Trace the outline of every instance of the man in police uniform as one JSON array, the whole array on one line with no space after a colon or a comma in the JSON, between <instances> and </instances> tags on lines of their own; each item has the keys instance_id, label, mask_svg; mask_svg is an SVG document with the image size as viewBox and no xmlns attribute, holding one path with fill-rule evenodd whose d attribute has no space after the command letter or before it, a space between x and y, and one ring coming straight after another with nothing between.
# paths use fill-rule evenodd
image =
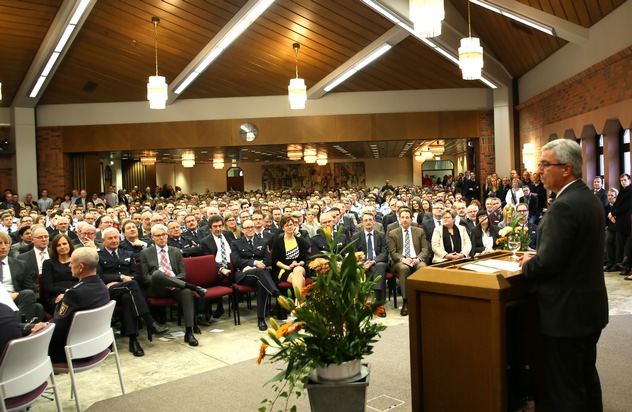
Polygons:
<instances>
[{"instance_id":1,"label":"man in police uniform","mask_svg":"<svg viewBox=\"0 0 632 412\"><path fill-rule=\"evenodd\" d=\"M64 349L74 314L79 311L97 308L106 305L110 300L108 289L96 273L99 257L96 250L86 247L77 249L72 253L70 265L73 277L79 278L79 282L65 293L60 303L57 307L53 319L50 321L56 325L49 348L49 354L53 362L66 362ZM37 323L32 330L31 334L45 327L46 323Z\"/></svg>"},{"instance_id":2,"label":"man in police uniform","mask_svg":"<svg viewBox=\"0 0 632 412\"><path fill-rule=\"evenodd\" d=\"M152 341L152 334L161 334L167 332L168 328L156 322L150 313L144 296L140 288L141 276L138 268L134 261L132 253L119 248L120 240L120 235L118 230L114 228L105 228L102 234L104 248L99 251L99 263L97 272L107 287L111 298L124 308L122 312L124 335L129 336L129 351L136 357L144 356L144 351L137 340L138 332L138 316L142 317L147 324L148 340Z\"/></svg>"}]
</instances>

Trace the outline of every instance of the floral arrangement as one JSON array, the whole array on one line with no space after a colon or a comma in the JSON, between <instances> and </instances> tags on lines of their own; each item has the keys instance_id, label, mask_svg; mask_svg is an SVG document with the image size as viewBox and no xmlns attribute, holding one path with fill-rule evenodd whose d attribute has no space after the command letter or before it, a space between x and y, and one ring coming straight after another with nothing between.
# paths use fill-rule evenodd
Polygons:
<instances>
[{"instance_id":1,"label":"floral arrangement","mask_svg":"<svg viewBox=\"0 0 632 412\"><path fill-rule=\"evenodd\" d=\"M353 245L349 245L339 253L334 252L337 239L330 243L330 251L322 253L308 265L317 273L313 283L300 290L288 291L288 297L278 296L278 303L295 316L294 320L281 324L271 317L266 337L261 338L262 343L257 361L259 364L269 353L271 362L285 362L285 367L270 382L277 395L271 399L264 399L260 411L272 410L279 398L286 398L284 410L288 410L291 396L300 397L304 390L304 385L311 370L331 364L337 364L362 358L373 352L373 345L386 326L372 321L374 311L385 302L374 300L373 286L375 282L367 279L364 268L358 262L364 259L363 252L354 252ZM296 407L292 406L289 410L295 411Z\"/></svg>"},{"instance_id":2,"label":"floral arrangement","mask_svg":"<svg viewBox=\"0 0 632 412\"><path fill-rule=\"evenodd\" d=\"M519 236L521 246L519 251L527 251L531 242L531 236L528 225L523 225L520 223L523 217L519 215L514 217L508 224L508 225L499 230L498 237L496 241L496 245L502 245L503 249L508 250L508 241L511 236ZM505 214L507 211L504 211Z\"/></svg>"}]
</instances>

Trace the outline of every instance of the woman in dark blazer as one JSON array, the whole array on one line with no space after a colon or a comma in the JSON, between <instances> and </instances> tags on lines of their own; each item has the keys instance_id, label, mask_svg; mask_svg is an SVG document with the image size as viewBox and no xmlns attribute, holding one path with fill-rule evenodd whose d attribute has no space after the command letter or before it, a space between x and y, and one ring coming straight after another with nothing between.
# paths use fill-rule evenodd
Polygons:
<instances>
[{"instance_id":1,"label":"woman in dark blazer","mask_svg":"<svg viewBox=\"0 0 632 412\"><path fill-rule=\"evenodd\" d=\"M49 259L45 260L42 265L42 286L44 297L43 302L46 312L50 313L54 313L56 304L63 298L64 293L78 283L78 279L72 276L70 265L70 261L71 255L74 250L74 245L70 237L64 234L58 234L53 239L49 248Z\"/></svg>"},{"instance_id":2,"label":"woman in dark blazer","mask_svg":"<svg viewBox=\"0 0 632 412\"><path fill-rule=\"evenodd\" d=\"M471 256L475 256L478 253L482 253L486 251L498 249L496 242L498 235L498 227L489 224L489 222L486 210L481 210L477 212L476 219L476 226L472 232L472 247Z\"/></svg>"},{"instance_id":3,"label":"woman in dark blazer","mask_svg":"<svg viewBox=\"0 0 632 412\"><path fill-rule=\"evenodd\" d=\"M286 281L301 289L305 286L305 280L306 272L305 267L311 246L309 241L305 240L303 236L295 237L295 225L293 220L290 216L281 218L280 225L284 232L270 240L272 267L272 275L275 282Z\"/></svg>"}]
</instances>

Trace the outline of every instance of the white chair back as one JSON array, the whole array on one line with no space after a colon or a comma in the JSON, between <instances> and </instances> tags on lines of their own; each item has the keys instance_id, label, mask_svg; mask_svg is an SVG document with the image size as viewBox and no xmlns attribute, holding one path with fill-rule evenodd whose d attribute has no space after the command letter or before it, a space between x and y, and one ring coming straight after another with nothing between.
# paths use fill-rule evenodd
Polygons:
<instances>
[{"instance_id":1,"label":"white chair back","mask_svg":"<svg viewBox=\"0 0 632 412\"><path fill-rule=\"evenodd\" d=\"M111 345L114 339L114 335L111 326L111 320L116 303L117 302L113 300L101 307L89 310L79 311L74 315L68 335L66 345L66 349L73 359L86 358L102 352Z\"/></svg>"},{"instance_id":2,"label":"white chair back","mask_svg":"<svg viewBox=\"0 0 632 412\"><path fill-rule=\"evenodd\" d=\"M10 341L3 356L0 366L0 392L2 399L2 410L6 410L4 399L15 397L26 394L38 388L51 377L58 410L61 409L55 386L52 364L48 354L49 344L51 340L55 325L50 324L37 333Z\"/></svg>"}]
</instances>

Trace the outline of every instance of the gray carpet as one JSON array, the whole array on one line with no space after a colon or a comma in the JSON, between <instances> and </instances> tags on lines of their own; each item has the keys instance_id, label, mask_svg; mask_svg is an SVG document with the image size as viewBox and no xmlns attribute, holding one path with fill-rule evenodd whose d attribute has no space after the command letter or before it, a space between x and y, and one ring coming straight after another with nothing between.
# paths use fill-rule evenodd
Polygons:
<instances>
[{"instance_id":1,"label":"gray carpet","mask_svg":"<svg viewBox=\"0 0 632 412\"><path fill-rule=\"evenodd\" d=\"M98 402L87 409L91 412L109 412L113 410L152 411L172 410L205 411L219 409L231 411L257 411L261 400L274 394L271 388L261 386L276 374L276 366L268 363L256 366L255 359L178 380ZM410 381L408 339L408 324L388 327L375 348L375 353L365 360L371 367L371 374L367 397L367 411L411 411L410 398ZM598 367L600 372L604 397L604 412L629 412L632 399L628 386L632 365L629 346L632 342L632 316L611 316L610 323L603 333L599 345ZM305 396L295 402L300 412L309 410L309 400Z\"/></svg>"},{"instance_id":2,"label":"gray carpet","mask_svg":"<svg viewBox=\"0 0 632 412\"><path fill-rule=\"evenodd\" d=\"M207 411L221 409L229 411L257 411L263 399L274 395L272 387L262 385L277 374L277 365L264 361L261 365L257 365L254 359L214 370L98 402L87 408L91 412L110 412L114 410L147 411ZM382 337L376 345L373 354L364 360L371 368L370 382L367 393L367 403L374 408L368 411L392 409L399 412L411 411L409 382L410 378L408 344L409 335L407 324L388 327L382 334ZM298 411L309 411L309 402L306 395L295 401ZM258 350L254 347L253 354Z\"/></svg>"}]
</instances>

